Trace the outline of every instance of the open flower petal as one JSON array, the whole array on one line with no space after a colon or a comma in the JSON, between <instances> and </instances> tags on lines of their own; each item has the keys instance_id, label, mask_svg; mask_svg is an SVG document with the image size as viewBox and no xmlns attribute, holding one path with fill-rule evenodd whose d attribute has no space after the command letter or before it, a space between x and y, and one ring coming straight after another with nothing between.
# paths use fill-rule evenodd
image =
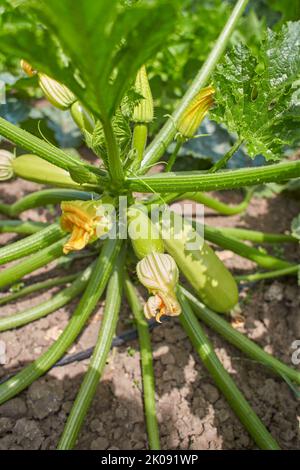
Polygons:
<instances>
[{"instance_id":1,"label":"open flower petal","mask_svg":"<svg viewBox=\"0 0 300 470\"><path fill-rule=\"evenodd\" d=\"M101 216L101 209L99 212L102 202L100 201L69 201L61 203L62 215L60 223L62 228L66 231L72 233L71 238L66 243L63 250L65 254L69 253L70 251L81 250L90 242L95 240L108 231L109 220L107 216Z\"/></svg>"}]
</instances>

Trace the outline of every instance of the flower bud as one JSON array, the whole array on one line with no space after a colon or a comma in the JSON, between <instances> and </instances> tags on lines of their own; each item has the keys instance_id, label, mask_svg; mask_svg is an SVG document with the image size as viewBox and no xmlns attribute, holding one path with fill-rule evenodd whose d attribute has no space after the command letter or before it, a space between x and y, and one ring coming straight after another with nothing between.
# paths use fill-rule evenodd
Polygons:
<instances>
[{"instance_id":1,"label":"flower bud","mask_svg":"<svg viewBox=\"0 0 300 470\"><path fill-rule=\"evenodd\" d=\"M179 272L176 264L173 258L169 254L155 253L151 253L141 260L137 265L137 273L139 280L149 291L149 292L154 295L149 298L144 307L145 316L149 319L153 317L159 322L162 315L177 316L181 313L181 308L179 303L177 300L175 292L179 276Z\"/></svg>"},{"instance_id":2,"label":"flower bud","mask_svg":"<svg viewBox=\"0 0 300 470\"><path fill-rule=\"evenodd\" d=\"M138 72L135 84L135 88L136 92L142 96L138 104L134 108L132 121L136 123L148 123L152 121L154 116L153 105L153 100L151 91L149 83L145 66L142 66Z\"/></svg>"},{"instance_id":3,"label":"flower bud","mask_svg":"<svg viewBox=\"0 0 300 470\"><path fill-rule=\"evenodd\" d=\"M21 60L20 63L21 67L26 74L30 77L34 77L32 76L36 75L37 71L33 69L33 68L29 63L24 60Z\"/></svg>"},{"instance_id":4,"label":"flower bud","mask_svg":"<svg viewBox=\"0 0 300 470\"><path fill-rule=\"evenodd\" d=\"M61 203L62 215L60 222L62 229L68 232L71 232L71 238L64 244L63 252L67 254L71 251L81 250L90 242L92 242L103 235L108 232L111 226L109 218L102 210L102 201L95 201L69 201Z\"/></svg>"},{"instance_id":5,"label":"flower bud","mask_svg":"<svg viewBox=\"0 0 300 470\"><path fill-rule=\"evenodd\" d=\"M11 179L14 175L13 164L14 156L15 155L10 152L5 150L0 150L0 181L3 181Z\"/></svg>"},{"instance_id":6,"label":"flower bud","mask_svg":"<svg viewBox=\"0 0 300 470\"><path fill-rule=\"evenodd\" d=\"M39 84L46 97L51 104L60 109L63 110L69 109L76 100L75 96L66 86L43 73L39 73Z\"/></svg>"},{"instance_id":7,"label":"flower bud","mask_svg":"<svg viewBox=\"0 0 300 470\"><path fill-rule=\"evenodd\" d=\"M202 89L194 98L185 110L182 115L179 119L177 125L177 130L183 137L188 138L192 138L195 134L205 116L213 104L213 94L216 92L212 86L207 87Z\"/></svg>"},{"instance_id":8,"label":"flower bud","mask_svg":"<svg viewBox=\"0 0 300 470\"><path fill-rule=\"evenodd\" d=\"M49 102L56 107L63 110L69 109L76 100L75 96L66 86L45 74L43 73L38 73L29 63L24 60L21 60L21 66L24 72L30 77L38 74L39 81L39 85Z\"/></svg>"}]
</instances>

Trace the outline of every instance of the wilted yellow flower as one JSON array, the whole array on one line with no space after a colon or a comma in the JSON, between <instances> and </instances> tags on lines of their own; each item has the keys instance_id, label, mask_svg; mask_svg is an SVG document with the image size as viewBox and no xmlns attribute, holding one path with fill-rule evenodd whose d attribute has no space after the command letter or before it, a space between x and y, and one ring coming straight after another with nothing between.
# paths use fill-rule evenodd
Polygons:
<instances>
[{"instance_id":1,"label":"wilted yellow flower","mask_svg":"<svg viewBox=\"0 0 300 470\"><path fill-rule=\"evenodd\" d=\"M147 319L154 317L158 323L163 315L172 316L178 316L181 312L181 307L177 300L175 292L179 276L179 272L176 264L173 258L169 254L155 253L151 253L141 260L137 265L137 273L139 280L149 291L149 292L154 295L149 298L144 307L144 312Z\"/></svg>"},{"instance_id":2,"label":"wilted yellow flower","mask_svg":"<svg viewBox=\"0 0 300 470\"><path fill-rule=\"evenodd\" d=\"M61 203L62 215L60 222L64 231L71 232L71 237L64 245L63 251L66 255L71 251L80 250L84 248L89 242L94 241L109 231L109 225L107 216L101 210L101 201L69 201Z\"/></svg>"},{"instance_id":3,"label":"wilted yellow flower","mask_svg":"<svg viewBox=\"0 0 300 470\"><path fill-rule=\"evenodd\" d=\"M14 172L12 163L15 157L11 152L4 150L0 150L0 181L8 180L10 179L14 176Z\"/></svg>"},{"instance_id":4,"label":"wilted yellow flower","mask_svg":"<svg viewBox=\"0 0 300 470\"><path fill-rule=\"evenodd\" d=\"M178 122L177 127L178 132L185 138L189 138L193 137L200 125L205 116L213 104L213 94L215 93L215 89L211 86L209 86L200 90L200 91L191 102L183 113Z\"/></svg>"},{"instance_id":5,"label":"wilted yellow flower","mask_svg":"<svg viewBox=\"0 0 300 470\"><path fill-rule=\"evenodd\" d=\"M152 121L154 116L153 104L153 100L151 91L149 83L145 66L142 66L138 72L135 83L135 91L143 97L135 107L132 120L136 123L148 123Z\"/></svg>"}]
</instances>

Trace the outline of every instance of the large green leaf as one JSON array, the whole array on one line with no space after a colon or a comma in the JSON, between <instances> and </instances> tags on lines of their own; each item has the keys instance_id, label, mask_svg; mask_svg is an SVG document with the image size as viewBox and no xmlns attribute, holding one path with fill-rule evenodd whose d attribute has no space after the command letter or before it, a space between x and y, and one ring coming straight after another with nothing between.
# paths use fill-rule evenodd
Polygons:
<instances>
[{"instance_id":1,"label":"large green leaf","mask_svg":"<svg viewBox=\"0 0 300 470\"><path fill-rule=\"evenodd\" d=\"M30 0L22 3L20 7L6 10L2 17L3 26L0 33L0 52L4 52L27 59L38 69L43 71L66 84L98 117L106 118L112 115L132 82L139 67L161 48L167 36L173 29L176 18L176 8L177 0L150 1L144 0L131 6L124 5L120 0ZM0 4L8 4L4 0L0 0Z\"/></svg>"},{"instance_id":2,"label":"large green leaf","mask_svg":"<svg viewBox=\"0 0 300 470\"><path fill-rule=\"evenodd\" d=\"M236 132L240 138L245 141L248 152L251 157L261 154L267 159L278 159L282 154L282 150L285 145L294 146L300 142L300 89L299 85L300 71L300 22L289 22L277 34L269 30L260 48L260 57L255 57L246 47L241 45L231 50L225 57L223 62L218 66L213 79L216 89L216 100L217 106L210 116L218 122L224 123L231 132Z\"/></svg>"},{"instance_id":3,"label":"large green leaf","mask_svg":"<svg viewBox=\"0 0 300 470\"><path fill-rule=\"evenodd\" d=\"M300 0L268 0L268 3L272 9L281 13L282 15L282 21L293 20L299 20L300 18Z\"/></svg>"}]
</instances>

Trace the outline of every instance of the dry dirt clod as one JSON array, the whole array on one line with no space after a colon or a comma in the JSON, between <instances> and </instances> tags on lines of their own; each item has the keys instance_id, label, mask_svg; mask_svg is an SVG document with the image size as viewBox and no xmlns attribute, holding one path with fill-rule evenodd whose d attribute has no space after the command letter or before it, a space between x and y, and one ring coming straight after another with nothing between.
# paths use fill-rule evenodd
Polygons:
<instances>
[{"instance_id":1,"label":"dry dirt clod","mask_svg":"<svg viewBox=\"0 0 300 470\"><path fill-rule=\"evenodd\" d=\"M10 400L0 406L0 416L5 417L17 418L23 416L27 413L27 409L25 401L21 398L20 397L16 397L16 398Z\"/></svg>"},{"instance_id":2,"label":"dry dirt clod","mask_svg":"<svg viewBox=\"0 0 300 470\"><path fill-rule=\"evenodd\" d=\"M48 416L48 415L56 413L60 408L64 397L64 393L63 388L60 382L53 383L43 382L38 381L33 383L30 387L28 391L27 401L28 405L31 410L34 417L40 419L40 420Z\"/></svg>"}]
</instances>

